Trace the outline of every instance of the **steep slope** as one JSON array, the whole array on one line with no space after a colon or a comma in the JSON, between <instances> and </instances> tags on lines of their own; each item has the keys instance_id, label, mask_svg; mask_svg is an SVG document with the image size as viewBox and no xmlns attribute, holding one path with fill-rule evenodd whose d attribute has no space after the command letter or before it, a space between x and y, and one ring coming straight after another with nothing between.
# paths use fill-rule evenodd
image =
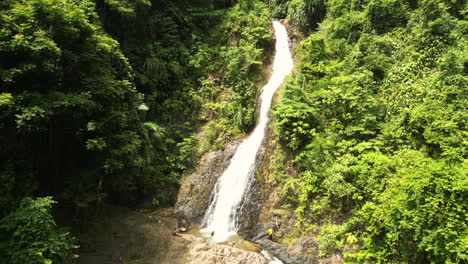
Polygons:
<instances>
[{"instance_id":1,"label":"steep slope","mask_svg":"<svg viewBox=\"0 0 468 264\"><path fill-rule=\"evenodd\" d=\"M15 256L20 255L19 263L41 263L71 261L73 245L66 232L57 231L56 224L50 213L55 212L64 216L61 222L70 222L74 217L79 228L100 213L105 203L135 206L143 202L156 207L172 205L180 179L206 151L223 148L225 143L249 130L255 122L255 104L262 63L270 42L268 8L260 1L228 1L92 0L8 0L0 2L0 72L0 219L0 260L13 263ZM29 199L28 197L52 196L60 204L52 210L53 199L49 198ZM29 210L37 210L38 214L23 214ZM41 232L42 236L33 236L34 232ZM26 228L29 222L38 224Z\"/></svg>"},{"instance_id":2,"label":"steep slope","mask_svg":"<svg viewBox=\"0 0 468 264\"><path fill-rule=\"evenodd\" d=\"M295 51L299 61L296 71L283 88L275 112L276 132L282 146L273 149L280 162L270 161L270 177L282 193L282 207L295 212L297 216L297 234L282 227L278 230L279 241L287 244L301 237L313 239L310 250L323 257L341 254L347 262L462 263L467 260L466 250L468 201L467 148L467 107L468 103L466 5L463 1L396 1L388 0L370 1L332 0L327 2L325 19L313 34L303 34L305 38ZM304 9L317 1L291 1L287 14L293 20L295 14L308 14L294 11L293 3L305 2ZM310 25L306 32L313 30L314 26Z\"/></svg>"}]
</instances>

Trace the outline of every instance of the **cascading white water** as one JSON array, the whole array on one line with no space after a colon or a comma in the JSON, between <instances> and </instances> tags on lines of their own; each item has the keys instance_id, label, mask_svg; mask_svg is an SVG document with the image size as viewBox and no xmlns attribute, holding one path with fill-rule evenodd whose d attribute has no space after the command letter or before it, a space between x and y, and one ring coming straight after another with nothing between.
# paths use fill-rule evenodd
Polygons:
<instances>
[{"instance_id":1,"label":"cascading white water","mask_svg":"<svg viewBox=\"0 0 468 264\"><path fill-rule=\"evenodd\" d=\"M272 254L265 250L263 250L260 252L269 262L269 264L283 264L283 262L272 255Z\"/></svg>"},{"instance_id":2,"label":"cascading white water","mask_svg":"<svg viewBox=\"0 0 468 264\"><path fill-rule=\"evenodd\" d=\"M283 82L284 78L290 73L293 67L293 62L289 48L288 36L286 29L281 23L274 21L273 26L275 30L276 42L276 52L273 63L273 69L271 77L268 82L263 88L260 98L260 109L259 122L250 136L241 143L233 157L230 164L218 181L215 187L213 200L205 214L204 221L207 227L201 231L213 235L212 241L217 242L225 241L237 233L236 220L236 214L249 183L250 177L253 173L255 166L256 155L260 147L265 135L265 130L268 123L268 112L270 108L273 95Z\"/></svg>"}]
</instances>

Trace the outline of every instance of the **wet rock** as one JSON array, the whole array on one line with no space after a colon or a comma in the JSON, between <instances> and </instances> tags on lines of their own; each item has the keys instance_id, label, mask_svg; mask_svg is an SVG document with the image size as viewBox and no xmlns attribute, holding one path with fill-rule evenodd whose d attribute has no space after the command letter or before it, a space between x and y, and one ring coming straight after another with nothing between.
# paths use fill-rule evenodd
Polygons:
<instances>
[{"instance_id":1,"label":"wet rock","mask_svg":"<svg viewBox=\"0 0 468 264\"><path fill-rule=\"evenodd\" d=\"M284 263L293 264L300 264L307 263L305 258L300 256L292 256L288 253L288 249L287 247L280 244L274 242L265 238L262 239L257 241L257 243L261 244L265 249L269 251L279 259L283 261Z\"/></svg>"},{"instance_id":2,"label":"wet rock","mask_svg":"<svg viewBox=\"0 0 468 264\"><path fill-rule=\"evenodd\" d=\"M183 235L177 238L177 241L172 243L169 253L162 264L242 264L268 264L268 261L265 257L258 253L235 248L225 245L202 242L200 239L190 235Z\"/></svg>"},{"instance_id":3,"label":"wet rock","mask_svg":"<svg viewBox=\"0 0 468 264\"><path fill-rule=\"evenodd\" d=\"M189 249L188 255L189 255L187 264L193 263L194 264L204 263L208 264L210 263L217 264L221 263L232 264L267 264L268 262L264 257L256 253L233 248L216 245L200 244L196 244Z\"/></svg>"},{"instance_id":4,"label":"wet rock","mask_svg":"<svg viewBox=\"0 0 468 264\"><path fill-rule=\"evenodd\" d=\"M316 252L312 251L313 252L308 252L309 246L311 245L306 246L301 243L296 243L293 247L289 247L274 242L265 237L260 238L255 241L260 244L265 249L271 252L273 255L287 264L313 264L317 263L317 264L321 263L317 257Z\"/></svg>"},{"instance_id":5,"label":"wet rock","mask_svg":"<svg viewBox=\"0 0 468 264\"><path fill-rule=\"evenodd\" d=\"M238 225L240 228L239 233L246 239L255 241L258 237L266 234L266 230L270 228L275 229L273 225L277 223L280 217L273 217L272 212L280 202L281 198L281 195L277 195L273 186L268 183L267 175L269 174L268 167L270 155L274 155L270 140L272 132L269 127L267 130L265 139L262 144L257 155L256 164L257 168L254 176L251 180L250 187L245 196L242 206L242 211L239 218Z\"/></svg>"},{"instance_id":6,"label":"wet rock","mask_svg":"<svg viewBox=\"0 0 468 264\"><path fill-rule=\"evenodd\" d=\"M236 140L227 145L224 150L219 150L207 153L201 160L196 172L184 178L178 194L177 201L174 208L176 217L180 219L185 219L193 223L200 223L213 195L213 190L218 179L229 165L230 161L241 141L242 140Z\"/></svg>"}]
</instances>

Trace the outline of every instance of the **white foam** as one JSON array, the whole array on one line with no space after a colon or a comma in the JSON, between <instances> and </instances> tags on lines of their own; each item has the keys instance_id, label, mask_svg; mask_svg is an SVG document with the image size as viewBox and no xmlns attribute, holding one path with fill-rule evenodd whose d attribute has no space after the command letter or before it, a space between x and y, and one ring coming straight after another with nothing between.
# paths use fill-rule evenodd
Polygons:
<instances>
[{"instance_id":1,"label":"white foam","mask_svg":"<svg viewBox=\"0 0 468 264\"><path fill-rule=\"evenodd\" d=\"M237 234L238 228L236 225L236 214L249 183L250 178L253 173L257 153L265 136L265 132L268 121L268 114L273 96L275 92L281 85L284 79L291 71L293 67L293 62L289 47L288 35L286 29L281 23L274 21L273 26L275 30L276 42L276 52L273 63L273 69L272 74L268 82L263 88L260 97L260 111L259 122L250 136L241 143L233 157L230 164L218 181L214 190L215 194L212 202L206 212L204 218L204 222L207 226L201 231L207 234L214 232L212 239L215 242L222 242ZM271 262L274 263L282 263L280 262Z\"/></svg>"}]
</instances>

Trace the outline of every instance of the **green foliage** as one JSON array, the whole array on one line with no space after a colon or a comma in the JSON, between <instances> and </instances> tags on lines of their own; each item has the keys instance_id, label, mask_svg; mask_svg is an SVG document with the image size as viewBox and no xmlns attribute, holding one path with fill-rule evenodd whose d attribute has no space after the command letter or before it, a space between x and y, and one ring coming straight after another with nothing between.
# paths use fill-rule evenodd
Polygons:
<instances>
[{"instance_id":1,"label":"green foliage","mask_svg":"<svg viewBox=\"0 0 468 264\"><path fill-rule=\"evenodd\" d=\"M337 250L343 246L343 238L346 232L350 230L350 225L336 225L328 224L330 225L325 225L321 227L319 242L319 255L323 256L327 254L328 252L332 252Z\"/></svg>"},{"instance_id":2,"label":"green foliage","mask_svg":"<svg viewBox=\"0 0 468 264\"><path fill-rule=\"evenodd\" d=\"M367 227L362 232L366 250L357 254L358 258L367 252L372 252L372 258L382 262L388 259L400 261L411 259L418 261L430 260L435 263L460 263L468 260L466 245L468 234L468 225L466 221L468 214L468 206L466 202L468 187L466 162L461 167L448 165L443 161L437 161L426 157L418 151L404 151L392 160L395 171L393 176L388 180L386 189L373 201L367 202L362 209L362 216L366 221Z\"/></svg>"},{"instance_id":3,"label":"green foliage","mask_svg":"<svg viewBox=\"0 0 468 264\"><path fill-rule=\"evenodd\" d=\"M70 263L73 249L78 248L74 244L73 238L66 232L57 229L56 224L51 214L52 205L55 203L51 197L33 199L24 197L18 209L0 220L0 232L1 236L0 243L0 259L2 263L15 264L32 263L30 264Z\"/></svg>"},{"instance_id":4,"label":"green foliage","mask_svg":"<svg viewBox=\"0 0 468 264\"><path fill-rule=\"evenodd\" d=\"M316 29L318 23L324 19L326 12L326 1L322 0L292 0L289 4L288 8L287 17L290 20L291 24L306 32L309 32Z\"/></svg>"},{"instance_id":5,"label":"green foliage","mask_svg":"<svg viewBox=\"0 0 468 264\"><path fill-rule=\"evenodd\" d=\"M321 256L342 252L348 262L369 263L463 263L467 261L466 249L467 175L466 163L468 148L466 141L467 131L468 80L466 74L467 49L466 22L460 15L464 11L457 1L387 1L329 0L327 4L327 14L318 31L305 39L295 51L299 60L296 73L288 79L280 92L280 101L273 111L279 139L294 155L295 176L281 179L283 190L298 215L299 227L303 230L315 230ZM291 2L290 9L297 8L302 4Z\"/></svg>"},{"instance_id":6,"label":"green foliage","mask_svg":"<svg viewBox=\"0 0 468 264\"><path fill-rule=\"evenodd\" d=\"M0 217L7 216L0 223L2 233L0 263L68 263L72 245L67 234L58 230L50 214L52 199L22 199L40 194L52 195L65 205L93 208L104 202L133 205L145 198L151 198L155 207L173 204L181 176L191 171L201 154L210 149L224 147L225 143L251 128L254 124L257 86L265 52L270 42L270 15L265 4L255 0L240 1L235 5L229 0L195 1L117 0L7 0L0 3ZM194 133L200 130L204 136L200 138Z\"/></svg>"},{"instance_id":7,"label":"green foliage","mask_svg":"<svg viewBox=\"0 0 468 264\"><path fill-rule=\"evenodd\" d=\"M267 2L268 6L271 11L272 17L277 19L281 19L286 18L288 10L288 5L289 7L290 0L268 0Z\"/></svg>"},{"instance_id":8,"label":"green foliage","mask_svg":"<svg viewBox=\"0 0 468 264\"><path fill-rule=\"evenodd\" d=\"M267 2L268 6L271 11L273 18L282 19L287 18L289 23L297 30L301 31L306 33L311 32L316 29L321 21L325 18L327 5L328 0L268 0Z\"/></svg>"},{"instance_id":9,"label":"green foliage","mask_svg":"<svg viewBox=\"0 0 468 264\"><path fill-rule=\"evenodd\" d=\"M405 25L407 20L407 11L408 7L404 1L389 0L373 0L375 1L370 1L366 11L367 11L366 16L368 20L367 23L369 27L376 31L376 33L381 34L391 30L396 27L401 27Z\"/></svg>"},{"instance_id":10,"label":"green foliage","mask_svg":"<svg viewBox=\"0 0 468 264\"><path fill-rule=\"evenodd\" d=\"M152 65L130 61L134 67L130 68L129 62L120 51L119 43L104 33L91 1L37 1L9 1L2 3L1 16L0 49L1 121L2 132L0 136L2 177L1 210L1 216L11 211L22 197L33 194L38 191L57 195L60 199L71 200L76 203L91 205L102 202L105 198L122 203L133 203L145 195L156 192L173 193L176 189L184 161L178 158L177 142L169 138L164 120L155 120L154 115L160 116L162 105L170 100L161 87L169 84L165 80L178 79L169 74L182 71L177 63L184 64L183 60L168 54L180 54L177 50L161 51L154 45L146 45L158 60ZM138 89L147 93L145 98L154 99L154 103L143 104L144 96L136 91L133 70L140 67L148 74L163 73L161 81L157 80L158 87L151 85L152 93L147 92L143 77L135 79ZM162 25L173 30L162 37L173 41L174 30L178 34L171 17L161 17ZM174 95L186 103L186 97L193 96L181 89L179 84ZM172 195L156 193L165 204L170 203ZM145 7L137 2L132 12L145 12ZM144 118L148 118L159 129L143 124ZM176 102L180 106L186 106L185 112L193 106ZM169 67L160 61L173 60ZM179 46L180 42L167 45ZM169 112L165 120L171 119ZM120 3L114 0L110 5ZM192 87L185 82L184 87ZM136 76L143 76L137 71Z\"/></svg>"},{"instance_id":11,"label":"green foliage","mask_svg":"<svg viewBox=\"0 0 468 264\"><path fill-rule=\"evenodd\" d=\"M13 96L9 93L3 93L1 94L0 95L0 106L5 106L9 104L12 104L13 102Z\"/></svg>"},{"instance_id":12,"label":"green foliage","mask_svg":"<svg viewBox=\"0 0 468 264\"><path fill-rule=\"evenodd\" d=\"M104 1L97 4L97 11L93 1L53 0L3 1L0 12L0 109L0 125L3 131L0 135L2 176L7 184L2 195L1 213L8 212L23 197L38 191L57 195L60 199L72 200L76 203L94 204L102 202L105 197L119 203L134 203L143 196L152 193L166 197L165 202L170 202L186 162L181 158L177 145L192 132L193 125L185 125L187 120L195 120L200 101L195 92L200 75L187 76L194 68L188 63L190 40L189 28L196 28L190 22L183 2L158 4L153 10L151 1ZM25 181L31 183L22 192L18 184Z\"/></svg>"},{"instance_id":13,"label":"green foliage","mask_svg":"<svg viewBox=\"0 0 468 264\"><path fill-rule=\"evenodd\" d=\"M227 141L252 128L255 122L255 109L258 89L259 77L262 70L263 58L268 47L270 38L269 29L271 23L269 19L270 14L265 4L259 1L242 1L226 11L223 17L219 17L218 26L207 30L208 34L196 36L195 52L191 57L190 61L194 68L203 76L200 81L201 85L197 93L201 101L201 118L205 123L202 136L199 142L198 153L202 153L212 148L222 148Z\"/></svg>"},{"instance_id":14,"label":"green foliage","mask_svg":"<svg viewBox=\"0 0 468 264\"><path fill-rule=\"evenodd\" d=\"M96 12L92 1L53 0L2 1L0 40L1 127L5 129L0 136L2 176L1 214L11 211L20 199L37 191L56 194L62 199L87 204L101 203L105 198L124 203L132 203L150 193L163 204L169 204L177 187L179 176L196 161L198 140L191 133L207 120L199 120L198 113L204 102L202 113L209 113L208 120L220 117L230 134L224 136L221 127L213 122L207 133L209 139L203 148L210 149L213 142L220 147L230 138L253 125L257 75L259 71L264 47L268 42L269 15L264 4L257 1L243 1L234 8L224 11L212 8L229 6L228 1L213 1L208 6L193 2L193 6L206 11L192 15L185 1L163 2L109 0L98 2ZM216 71L223 75L221 84L212 85L209 93L204 92L209 86L198 82ZM31 183L22 188L17 185L25 181ZM225 100L218 100L221 94Z\"/></svg>"},{"instance_id":15,"label":"green foliage","mask_svg":"<svg viewBox=\"0 0 468 264\"><path fill-rule=\"evenodd\" d=\"M152 2L151 8L139 5L132 1L115 1L105 1L98 11L103 20L104 28L119 42L135 73L135 82L137 90L144 94L143 116L147 142L141 142L141 146L146 154L146 159L137 162L143 166L144 193L151 193L168 201L174 196L180 176L189 171L199 155L215 146L221 149L229 138L239 135L241 130L247 130L254 122L254 113L257 78L259 71L264 48L270 36L268 32L269 23L269 15L264 5L258 1L242 1L232 8L219 10L215 8L229 6L229 1L174 1ZM201 127L206 131L204 138L197 139L192 134ZM126 185L129 181L118 180ZM229 135L224 135L222 131L226 131ZM133 185L133 189L142 189ZM127 7L132 10L126 12Z\"/></svg>"},{"instance_id":16,"label":"green foliage","mask_svg":"<svg viewBox=\"0 0 468 264\"><path fill-rule=\"evenodd\" d=\"M131 0L77 1L71 0L2 1L0 12L0 128L0 159L2 186L0 197L0 211L2 216L12 211L22 197L42 193L53 194L60 199L88 205L101 203L105 199L120 203L131 204L148 195L154 196L163 206L171 203L181 175L192 166L199 154L215 145L221 149L226 141L251 127L255 119L256 88L265 48L269 42L269 12L261 1L241 1L234 7L224 10L214 9L229 7L231 2L220 0L205 2ZM208 138L199 141L192 133L205 124ZM213 74L219 75L219 82L209 80ZM23 187L18 185L27 182Z\"/></svg>"}]
</instances>

